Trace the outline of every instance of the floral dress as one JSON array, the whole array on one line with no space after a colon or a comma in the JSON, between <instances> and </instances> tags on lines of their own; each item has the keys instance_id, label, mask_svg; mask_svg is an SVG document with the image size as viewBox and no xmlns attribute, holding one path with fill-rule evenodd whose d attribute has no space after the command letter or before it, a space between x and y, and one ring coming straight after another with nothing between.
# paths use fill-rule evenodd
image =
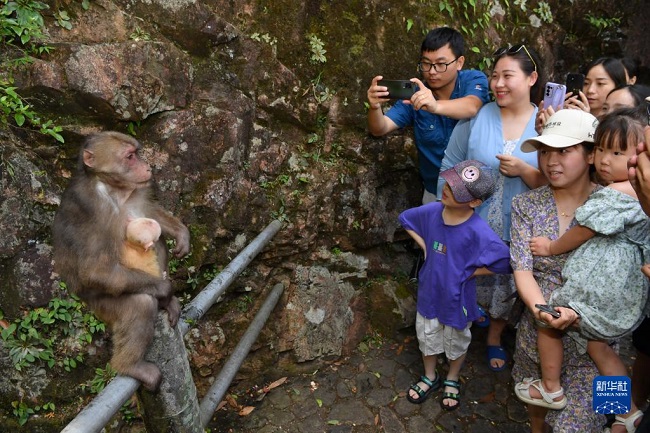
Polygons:
<instances>
[{"instance_id":1,"label":"floral dress","mask_svg":"<svg viewBox=\"0 0 650 433\"><path fill-rule=\"evenodd\" d=\"M604 188L592 194L587 202L576 211L576 219L579 224L596 232L596 236L579 247L572 253L563 269L564 286L550 295L549 304L556 306L569 306L581 315L580 330L568 332L585 352L587 339L598 340L610 340L620 338L634 330L647 314L648 280L640 270L643 263L650 263L650 221L637 200L626 194L611 188Z\"/></svg>"},{"instance_id":2,"label":"floral dress","mask_svg":"<svg viewBox=\"0 0 650 433\"><path fill-rule=\"evenodd\" d=\"M508 319L514 300L511 295L515 292L514 281L512 275L495 274L491 275L481 276L476 278L478 303L486 307L489 312L491 317L504 319ZM491 228L503 239L509 238L504 233L504 221L503 206L504 182L505 176L498 171L498 163L494 171L497 175L497 179L495 191L486 202L487 209L487 221ZM502 153L506 155L512 155L520 139L505 141Z\"/></svg>"},{"instance_id":3,"label":"floral dress","mask_svg":"<svg viewBox=\"0 0 650 433\"><path fill-rule=\"evenodd\" d=\"M548 300L553 292L563 286L562 269L567 259L568 254L545 257L532 256L528 242L534 236L543 236L553 239L559 238L559 224L556 206L552 191L548 185L515 196L512 203L511 262L514 271L531 271L541 290L544 298ZM561 376L561 382L568 400L568 406L562 410L549 410L546 416L546 421L553 429L553 433L574 433L601 432L605 421L605 416L594 413L592 406L592 382L599 372L588 354L581 352L573 339L566 334L562 339L564 350L564 357ZM537 332L531 312L527 308L518 324L512 374L514 382L522 382L526 377L541 378L539 356L537 346ZM603 189L598 185L594 191ZM577 224L574 218L571 225Z\"/></svg>"}]
</instances>

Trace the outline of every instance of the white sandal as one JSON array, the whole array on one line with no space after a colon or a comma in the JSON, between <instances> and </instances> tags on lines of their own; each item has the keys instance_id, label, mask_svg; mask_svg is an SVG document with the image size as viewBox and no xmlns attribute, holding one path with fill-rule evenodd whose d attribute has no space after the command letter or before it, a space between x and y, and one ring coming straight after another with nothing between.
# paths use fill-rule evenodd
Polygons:
<instances>
[{"instance_id":1,"label":"white sandal","mask_svg":"<svg viewBox=\"0 0 650 433\"><path fill-rule=\"evenodd\" d=\"M641 410L637 410L637 411L626 418L621 417L623 416L617 415L615 417L615 422L611 425L621 425L625 426L627 433L634 433L636 430L635 421L644 416L644 414Z\"/></svg>"},{"instance_id":2,"label":"white sandal","mask_svg":"<svg viewBox=\"0 0 650 433\"><path fill-rule=\"evenodd\" d=\"M555 410L560 410L565 408L567 404L567 399L564 395L564 389L562 388L558 391L549 393L542 387L541 379L525 378L523 381L516 384L514 390L517 397L523 402L533 405ZM542 397L543 398L533 397L530 394L530 386L538 390ZM556 401L553 399L562 396L561 400Z\"/></svg>"}]
</instances>

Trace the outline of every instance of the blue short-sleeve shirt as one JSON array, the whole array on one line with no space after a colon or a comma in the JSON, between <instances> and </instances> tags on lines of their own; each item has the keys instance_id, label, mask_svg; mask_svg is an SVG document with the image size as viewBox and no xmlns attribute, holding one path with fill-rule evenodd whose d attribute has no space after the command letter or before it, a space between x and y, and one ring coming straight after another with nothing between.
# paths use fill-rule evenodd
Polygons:
<instances>
[{"instance_id":1,"label":"blue short-sleeve shirt","mask_svg":"<svg viewBox=\"0 0 650 433\"><path fill-rule=\"evenodd\" d=\"M405 104L401 101L397 101L394 106L385 114L399 127L413 126L415 141L418 151L420 173L427 191L435 194L437 190L437 184L441 163L451 134L458 120L445 116L430 113L425 110L416 110L409 104ZM456 99L471 95L477 96L484 104L489 101L487 76L478 70L460 70L450 99Z\"/></svg>"}]
</instances>

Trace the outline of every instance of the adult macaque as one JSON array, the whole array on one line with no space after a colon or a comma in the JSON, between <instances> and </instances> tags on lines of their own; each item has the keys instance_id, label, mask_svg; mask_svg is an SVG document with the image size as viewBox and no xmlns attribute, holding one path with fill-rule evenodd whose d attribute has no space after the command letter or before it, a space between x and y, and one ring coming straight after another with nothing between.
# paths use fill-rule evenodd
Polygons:
<instances>
[{"instance_id":1,"label":"adult macaque","mask_svg":"<svg viewBox=\"0 0 650 433\"><path fill-rule=\"evenodd\" d=\"M123 245L120 261L125 266L129 268L141 270L159 278L166 278L166 272L163 270L158 261L158 256L153 248L161 235L161 228L157 221L149 218L137 218L128 222L126 230L126 238Z\"/></svg>"},{"instance_id":2,"label":"adult macaque","mask_svg":"<svg viewBox=\"0 0 650 433\"><path fill-rule=\"evenodd\" d=\"M189 230L178 220L150 199L151 168L139 157L140 143L130 136L115 132L101 132L88 136L79 154L78 168L63 196L54 220L53 235L55 269L71 290L84 300L99 318L109 325L112 333L113 353L111 364L117 372L139 379L148 390L157 390L161 380L160 370L153 364L142 360L153 337L155 317L159 308L167 310L171 325L175 327L180 313L180 302L173 295L170 281L123 265L120 260L128 221L142 217L155 219L161 225L162 235L176 239L174 254L180 258L189 252ZM161 238L154 244L159 264L167 270L166 246Z\"/></svg>"}]
</instances>

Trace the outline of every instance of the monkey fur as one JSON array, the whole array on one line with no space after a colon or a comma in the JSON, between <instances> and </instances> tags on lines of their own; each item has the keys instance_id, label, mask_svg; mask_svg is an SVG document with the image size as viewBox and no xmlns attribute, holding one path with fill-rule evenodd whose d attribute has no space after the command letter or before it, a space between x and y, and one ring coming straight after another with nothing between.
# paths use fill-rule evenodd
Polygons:
<instances>
[{"instance_id":1,"label":"monkey fur","mask_svg":"<svg viewBox=\"0 0 650 433\"><path fill-rule=\"evenodd\" d=\"M141 144L132 137L118 132L107 131L88 135L80 151L77 170L63 194L53 223L53 238L55 270L66 283L69 290L78 295L100 319L108 325L112 333L113 351L111 363L116 372L139 379L147 390L156 391L162 378L157 366L142 359L153 338L155 318L159 309L166 309L171 326L175 326L180 314L180 302L173 296L171 281L138 269L129 268L120 262L128 221L144 217L157 220L163 236L152 245L163 273L167 272L167 254L164 237L176 239L174 255L180 258L189 252L190 240L188 228L150 198L151 167L139 156Z\"/></svg>"}]
</instances>

